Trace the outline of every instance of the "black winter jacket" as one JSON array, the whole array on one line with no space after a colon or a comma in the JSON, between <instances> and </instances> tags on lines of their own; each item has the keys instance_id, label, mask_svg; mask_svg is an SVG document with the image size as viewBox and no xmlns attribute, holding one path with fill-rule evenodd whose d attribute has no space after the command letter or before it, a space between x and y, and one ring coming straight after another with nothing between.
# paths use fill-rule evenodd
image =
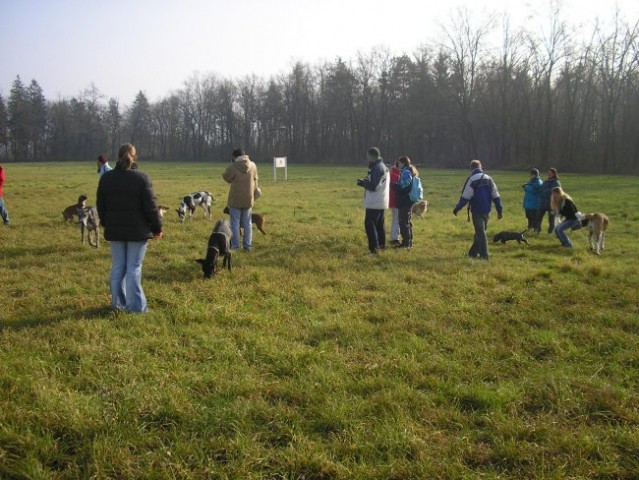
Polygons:
<instances>
[{"instance_id":1,"label":"black winter jacket","mask_svg":"<svg viewBox=\"0 0 639 480\"><path fill-rule=\"evenodd\" d=\"M104 238L108 241L142 241L153 238L153 234L159 234L162 230L162 220L159 214L151 181L145 173L133 169L124 171L117 168L102 175L98 184L97 197L97 209L101 224L104 228Z\"/></svg>"}]
</instances>

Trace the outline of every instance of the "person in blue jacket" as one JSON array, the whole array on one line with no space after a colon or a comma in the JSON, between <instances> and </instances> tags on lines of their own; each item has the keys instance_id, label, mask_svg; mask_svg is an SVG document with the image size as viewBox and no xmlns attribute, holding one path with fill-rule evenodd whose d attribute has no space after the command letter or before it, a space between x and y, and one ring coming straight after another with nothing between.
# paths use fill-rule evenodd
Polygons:
<instances>
[{"instance_id":1,"label":"person in blue jacket","mask_svg":"<svg viewBox=\"0 0 639 480\"><path fill-rule=\"evenodd\" d=\"M540 197L540 203L538 213L538 225L541 230L543 218L546 212L548 213L549 226L548 227L548 234L554 233L555 223L555 215L551 207L551 197L553 189L562 186L558 176L557 169L553 167L548 169L547 180L543 181Z\"/></svg>"},{"instance_id":2,"label":"person in blue jacket","mask_svg":"<svg viewBox=\"0 0 639 480\"><path fill-rule=\"evenodd\" d=\"M398 160L401 169L399 181L395 184L391 184L391 188L397 193L397 205L399 216L399 226L402 238L402 242L394 247L399 248L409 248L413 246L412 202L410 198L410 193L414 176L420 176L417 170L408 156L401 156Z\"/></svg>"},{"instance_id":3,"label":"person in blue jacket","mask_svg":"<svg viewBox=\"0 0 639 480\"><path fill-rule=\"evenodd\" d=\"M503 218L503 211L501 199L496 185L492 178L484 173L480 160L474 160L470 162L471 174L467 179L462 190L462 195L457 205L453 211L454 216L467 204L470 204L469 209L475 231L473 243L469 250L468 255L471 258L480 258L485 260L489 260L488 243L486 233L493 202L498 213L498 219Z\"/></svg>"},{"instance_id":4,"label":"person in blue jacket","mask_svg":"<svg viewBox=\"0 0 639 480\"><path fill-rule=\"evenodd\" d=\"M538 233L540 232L539 208L543 185L542 181L539 177L539 170L535 168L530 170L530 178L528 182L522 185L524 191L523 206L528 224L527 228Z\"/></svg>"}]
</instances>

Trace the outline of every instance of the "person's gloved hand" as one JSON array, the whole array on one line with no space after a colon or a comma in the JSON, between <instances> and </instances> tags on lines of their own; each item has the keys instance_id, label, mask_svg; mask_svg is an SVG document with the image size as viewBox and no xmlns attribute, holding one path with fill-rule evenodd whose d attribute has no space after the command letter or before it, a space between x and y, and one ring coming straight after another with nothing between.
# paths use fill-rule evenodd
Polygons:
<instances>
[{"instance_id":1,"label":"person's gloved hand","mask_svg":"<svg viewBox=\"0 0 639 480\"><path fill-rule=\"evenodd\" d=\"M454 208L453 211L453 215L454 215L456 216L459 210L456 208Z\"/></svg>"},{"instance_id":2,"label":"person's gloved hand","mask_svg":"<svg viewBox=\"0 0 639 480\"><path fill-rule=\"evenodd\" d=\"M362 179L357 179L357 186L363 186L364 180Z\"/></svg>"}]
</instances>

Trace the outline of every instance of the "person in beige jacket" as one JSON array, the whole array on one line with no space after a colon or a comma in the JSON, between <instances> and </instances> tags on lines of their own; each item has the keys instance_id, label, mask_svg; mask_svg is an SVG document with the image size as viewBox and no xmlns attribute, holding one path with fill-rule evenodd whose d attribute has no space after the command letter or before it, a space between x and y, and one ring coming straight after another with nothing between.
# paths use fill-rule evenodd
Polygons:
<instances>
[{"instance_id":1,"label":"person in beige jacket","mask_svg":"<svg viewBox=\"0 0 639 480\"><path fill-rule=\"evenodd\" d=\"M251 161L249 157L243 149L235 149L232 154L233 158L233 162L224 172L222 176L225 181L230 184L228 199L228 204L232 234L231 245L232 249L240 249L240 225L243 230L243 250L250 251L252 247L252 223L251 218L258 178L256 164Z\"/></svg>"}]
</instances>

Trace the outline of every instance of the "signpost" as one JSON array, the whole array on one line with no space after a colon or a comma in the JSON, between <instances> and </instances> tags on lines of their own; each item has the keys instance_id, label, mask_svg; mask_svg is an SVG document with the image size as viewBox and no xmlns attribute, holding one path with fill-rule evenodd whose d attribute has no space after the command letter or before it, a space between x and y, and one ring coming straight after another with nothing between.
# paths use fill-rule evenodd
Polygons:
<instances>
[{"instance_id":1,"label":"signpost","mask_svg":"<svg viewBox=\"0 0 639 480\"><path fill-rule=\"evenodd\" d=\"M277 180L277 169L280 168L284 168L284 180L287 180L287 157L274 157L273 160L273 164L274 182L278 181Z\"/></svg>"}]
</instances>

